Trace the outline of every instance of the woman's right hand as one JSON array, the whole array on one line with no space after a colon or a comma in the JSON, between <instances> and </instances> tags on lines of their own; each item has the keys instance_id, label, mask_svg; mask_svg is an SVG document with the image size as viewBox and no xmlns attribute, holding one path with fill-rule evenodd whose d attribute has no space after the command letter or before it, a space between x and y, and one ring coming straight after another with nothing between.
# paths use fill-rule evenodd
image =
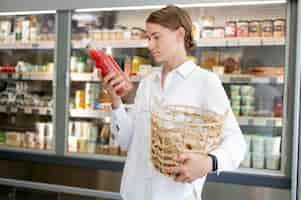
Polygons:
<instances>
[{"instance_id":1,"label":"woman's right hand","mask_svg":"<svg viewBox=\"0 0 301 200\"><path fill-rule=\"evenodd\" d=\"M110 95L112 99L112 107L113 109L117 109L122 103L121 98L117 95L116 91L125 85L126 83L122 76L114 72L109 72L102 80L103 87L107 90ZM100 69L98 72L100 77L101 77L101 74Z\"/></svg>"}]
</instances>

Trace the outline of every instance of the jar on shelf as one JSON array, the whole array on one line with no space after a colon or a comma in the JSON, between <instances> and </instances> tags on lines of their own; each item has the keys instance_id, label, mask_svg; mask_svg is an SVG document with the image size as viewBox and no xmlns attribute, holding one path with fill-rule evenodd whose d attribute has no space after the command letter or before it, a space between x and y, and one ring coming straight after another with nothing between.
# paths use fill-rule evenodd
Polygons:
<instances>
[{"instance_id":1,"label":"jar on shelf","mask_svg":"<svg viewBox=\"0 0 301 200\"><path fill-rule=\"evenodd\" d=\"M240 20L242 21L238 21L237 24L237 31L236 33L237 37L248 37L249 35L249 22L245 20Z\"/></svg>"},{"instance_id":2,"label":"jar on shelf","mask_svg":"<svg viewBox=\"0 0 301 200\"><path fill-rule=\"evenodd\" d=\"M225 37L236 37L236 32L237 26L235 21L228 21L226 22L225 31Z\"/></svg>"},{"instance_id":3,"label":"jar on shelf","mask_svg":"<svg viewBox=\"0 0 301 200\"><path fill-rule=\"evenodd\" d=\"M273 35L275 37L284 37L285 35L285 23L286 25L285 19L275 19L273 22L273 26L274 30Z\"/></svg>"},{"instance_id":4,"label":"jar on shelf","mask_svg":"<svg viewBox=\"0 0 301 200\"><path fill-rule=\"evenodd\" d=\"M203 27L202 34L202 38L213 38L214 34L214 28L212 27Z\"/></svg>"},{"instance_id":5,"label":"jar on shelf","mask_svg":"<svg viewBox=\"0 0 301 200\"><path fill-rule=\"evenodd\" d=\"M262 32L262 37L272 37L273 35L273 21L271 20L264 20L261 22Z\"/></svg>"},{"instance_id":6,"label":"jar on shelf","mask_svg":"<svg viewBox=\"0 0 301 200\"><path fill-rule=\"evenodd\" d=\"M223 27L215 27L213 30L213 37L216 38L224 38L225 36L225 28Z\"/></svg>"},{"instance_id":7,"label":"jar on shelf","mask_svg":"<svg viewBox=\"0 0 301 200\"><path fill-rule=\"evenodd\" d=\"M260 21L256 20L253 20L249 22L249 36L252 37L260 37L261 35L261 25Z\"/></svg>"}]
</instances>

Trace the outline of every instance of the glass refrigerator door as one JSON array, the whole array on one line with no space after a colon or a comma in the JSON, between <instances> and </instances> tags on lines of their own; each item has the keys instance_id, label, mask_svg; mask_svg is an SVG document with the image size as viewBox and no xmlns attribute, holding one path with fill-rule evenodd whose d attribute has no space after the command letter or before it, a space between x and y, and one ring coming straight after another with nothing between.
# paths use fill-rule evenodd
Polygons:
<instances>
[{"instance_id":1,"label":"glass refrigerator door","mask_svg":"<svg viewBox=\"0 0 301 200\"><path fill-rule=\"evenodd\" d=\"M286 69L285 64L286 4L281 4L252 6L228 7L186 8L193 21L193 35L197 47L188 58L200 66L219 75L230 100L233 111L236 116L246 140L248 148L245 158L238 172L258 174L284 175L284 171L287 153L283 145L283 139L286 135L283 130L285 115L284 95L286 86L284 78ZM133 11L74 13L72 23L72 53L70 67L72 85L69 92L70 104L68 151L74 153L83 153L125 155L125 151L119 148L110 132L115 130L110 129L110 98L105 90L101 86L101 81L97 75L97 71L93 63L87 56L87 41L114 57L121 67L134 83L138 84L142 77L155 70L159 64L154 62L148 53L144 27L144 20L153 10L137 10ZM136 91L133 91L129 96L123 99L126 106L130 111ZM254 13L258 14L255 20Z\"/></svg>"},{"instance_id":2,"label":"glass refrigerator door","mask_svg":"<svg viewBox=\"0 0 301 200\"><path fill-rule=\"evenodd\" d=\"M109 95L105 89L101 86L101 79L98 75L94 62L87 56L87 41L95 47L102 50L111 55L128 75L137 75L137 70L140 64L150 64L146 50L146 43L143 29L139 28L131 28L116 24L116 18L117 16L115 12L89 12L87 13L75 13L72 17L72 54L70 60L70 67L69 72L71 75L71 85L69 93L69 128L67 150L70 153L82 156L86 154L96 154L98 158L109 156L109 159L118 160L123 160L127 153L127 149L122 149L116 141L112 133L114 129L111 124L111 100ZM133 102L135 91L123 98L124 102ZM140 52L143 56L137 56ZM136 87L139 83L133 83Z\"/></svg>"},{"instance_id":3,"label":"glass refrigerator door","mask_svg":"<svg viewBox=\"0 0 301 200\"><path fill-rule=\"evenodd\" d=\"M55 14L45 14L41 15L31 15L1 16L0 19L0 111L0 148L33 152L50 151L54 151L55 146L54 141L52 117L53 103L53 82L54 60Z\"/></svg>"}]
</instances>

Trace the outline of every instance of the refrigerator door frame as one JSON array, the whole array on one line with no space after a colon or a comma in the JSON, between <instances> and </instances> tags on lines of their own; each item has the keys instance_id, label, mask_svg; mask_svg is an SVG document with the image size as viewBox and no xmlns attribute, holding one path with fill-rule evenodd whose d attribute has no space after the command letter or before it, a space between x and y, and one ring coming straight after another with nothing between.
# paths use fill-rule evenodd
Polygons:
<instances>
[{"instance_id":1,"label":"refrigerator door frame","mask_svg":"<svg viewBox=\"0 0 301 200\"><path fill-rule=\"evenodd\" d=\"M45 1L33 0L28 0L25 2L21 2L17 0L2 0L1 3L0 12L12 12L28 10L28 11L45 10L69 10L89 8L103 8L118 7L122 7L135 6L133 7L142 6L159 6L171 4L179 4L183 5L192 4L213 4L217 3L221 4L225 4L232 3L230 4L245 3L253 4L256 3L263 3L262 1L254 0L231 0L233 1L225 0L188 0L190 1L184 0L173 0L175 1L167 0L159 0L155 1L147 0L129 0L125 1L121 0L101 0L103 1L95 0L90 0L86 1L74 0L71 5L69 0L56 0L48 1L46 7ZM286 0L267 0L264 2L281 2L286 3Z\"/></svg>"},{"instance_id":2,"label":"refrigerator door frame","mask_svg":"<svg viewBox=\"0 0 301 200\"><path fill-rule=\"evenodd\" d=\"M54 93L55 103L54 120L55 126L54 130L56 134L56 155L42 155L23 152L14 152L6 150L0 150L0 159L23 160L31 160L37 162L66 165L67 166L81 166L89 168L105 169L114 171L118 171L122 170L124 164L124 160L110 160L109 157L103 156L87 158L66 155L66 149L68 130L68 103L70 84L69 70L71 49L71 15L73 11L70 8L71 4L66 10L66 2L61 0L59 1L55 0L48 3L52 4L46 9L54 9L54 6L59 6L56 16L57 38L55 53L56 69L55 67ZM233 173L229 172L223 173L218 177L213 174L208 177L209 181L270 187L290 189L290 167L292 167L292 187L298 182L293 178L298 172L301 173L301 165L296 172L296 161L291 166L290 161L294 159L288 159L285 172L287 177L268 176L249 174ZM3 5L0 9L0 11L35 10L45 8L45 2L31 0L21 4L15 0L4 0ZM290 81L285 84L292 86L289 90L294 92L287 91L286 95L299 94L300 84L300 66L299 69L287 71L286 79ZM129 5L121 0L116 1L106 0L100 2L96 0L90 0L93 3L75 0L73 7L83 5L77 8L93 7L101 7L119 5ZM292 133L294 130L294 138L290 141L285 141L287 144L286 148L290 148L292 143L294 148L296 144L296 137L298 140L298 123L296 122L299 117L299 112L292 117L294 125L286 130L284 134ZM295 68L294 61L295 57L293 51L294 37L289 35L289 43L286 48L289 58L286 64L287 68ZM288 114L295 110L294 109L299 108L299 97L291 96L287 103L291 107L285 112ZM152 1L130 1L131 3L136 2L136 5L149 5ZM0 184L8 184L7 180L0 179ZM289 9L293 9L294 3L288 2ZM295 14L289 12L290 20L295 17ZM155 3L172 3L169 1L164 1L162 0ZM187 1L178 1L171 2L174 3L187 3ZM296 149L292 154L292 158L296 158ZM301 63L300 55L297 60L297 65ZM191 3L200 1L190 0ZM294 26L294 22L290 21L290 24ZM41 2L36 5L32 2ZM300 49L299 42L296 48ZM298 192L301 192L298 186ZM300 32L299 27L298 25L298 32ZM291 35L293 31L289 31ZM288 118L288 122L292 119ZM208 2L208 0L201 2Z\"/></svg>"}]
</instances>

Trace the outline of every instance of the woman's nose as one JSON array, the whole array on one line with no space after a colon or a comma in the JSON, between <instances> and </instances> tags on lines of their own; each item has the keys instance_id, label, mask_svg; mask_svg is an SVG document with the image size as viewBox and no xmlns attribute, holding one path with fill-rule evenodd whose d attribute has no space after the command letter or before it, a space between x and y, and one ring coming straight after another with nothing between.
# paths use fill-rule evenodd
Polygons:
<instances>
[{"instance_id":1,"label":"woman's nose","mask_svg":"<svg viewBox=\"0 0 301 200\"><path fill-rule=\"evenodd\" d=\"M148 48L150 51L154 49L154 44L153 40L149 39L151 40L148 40Z\"/></svg>"}]
</instances>

